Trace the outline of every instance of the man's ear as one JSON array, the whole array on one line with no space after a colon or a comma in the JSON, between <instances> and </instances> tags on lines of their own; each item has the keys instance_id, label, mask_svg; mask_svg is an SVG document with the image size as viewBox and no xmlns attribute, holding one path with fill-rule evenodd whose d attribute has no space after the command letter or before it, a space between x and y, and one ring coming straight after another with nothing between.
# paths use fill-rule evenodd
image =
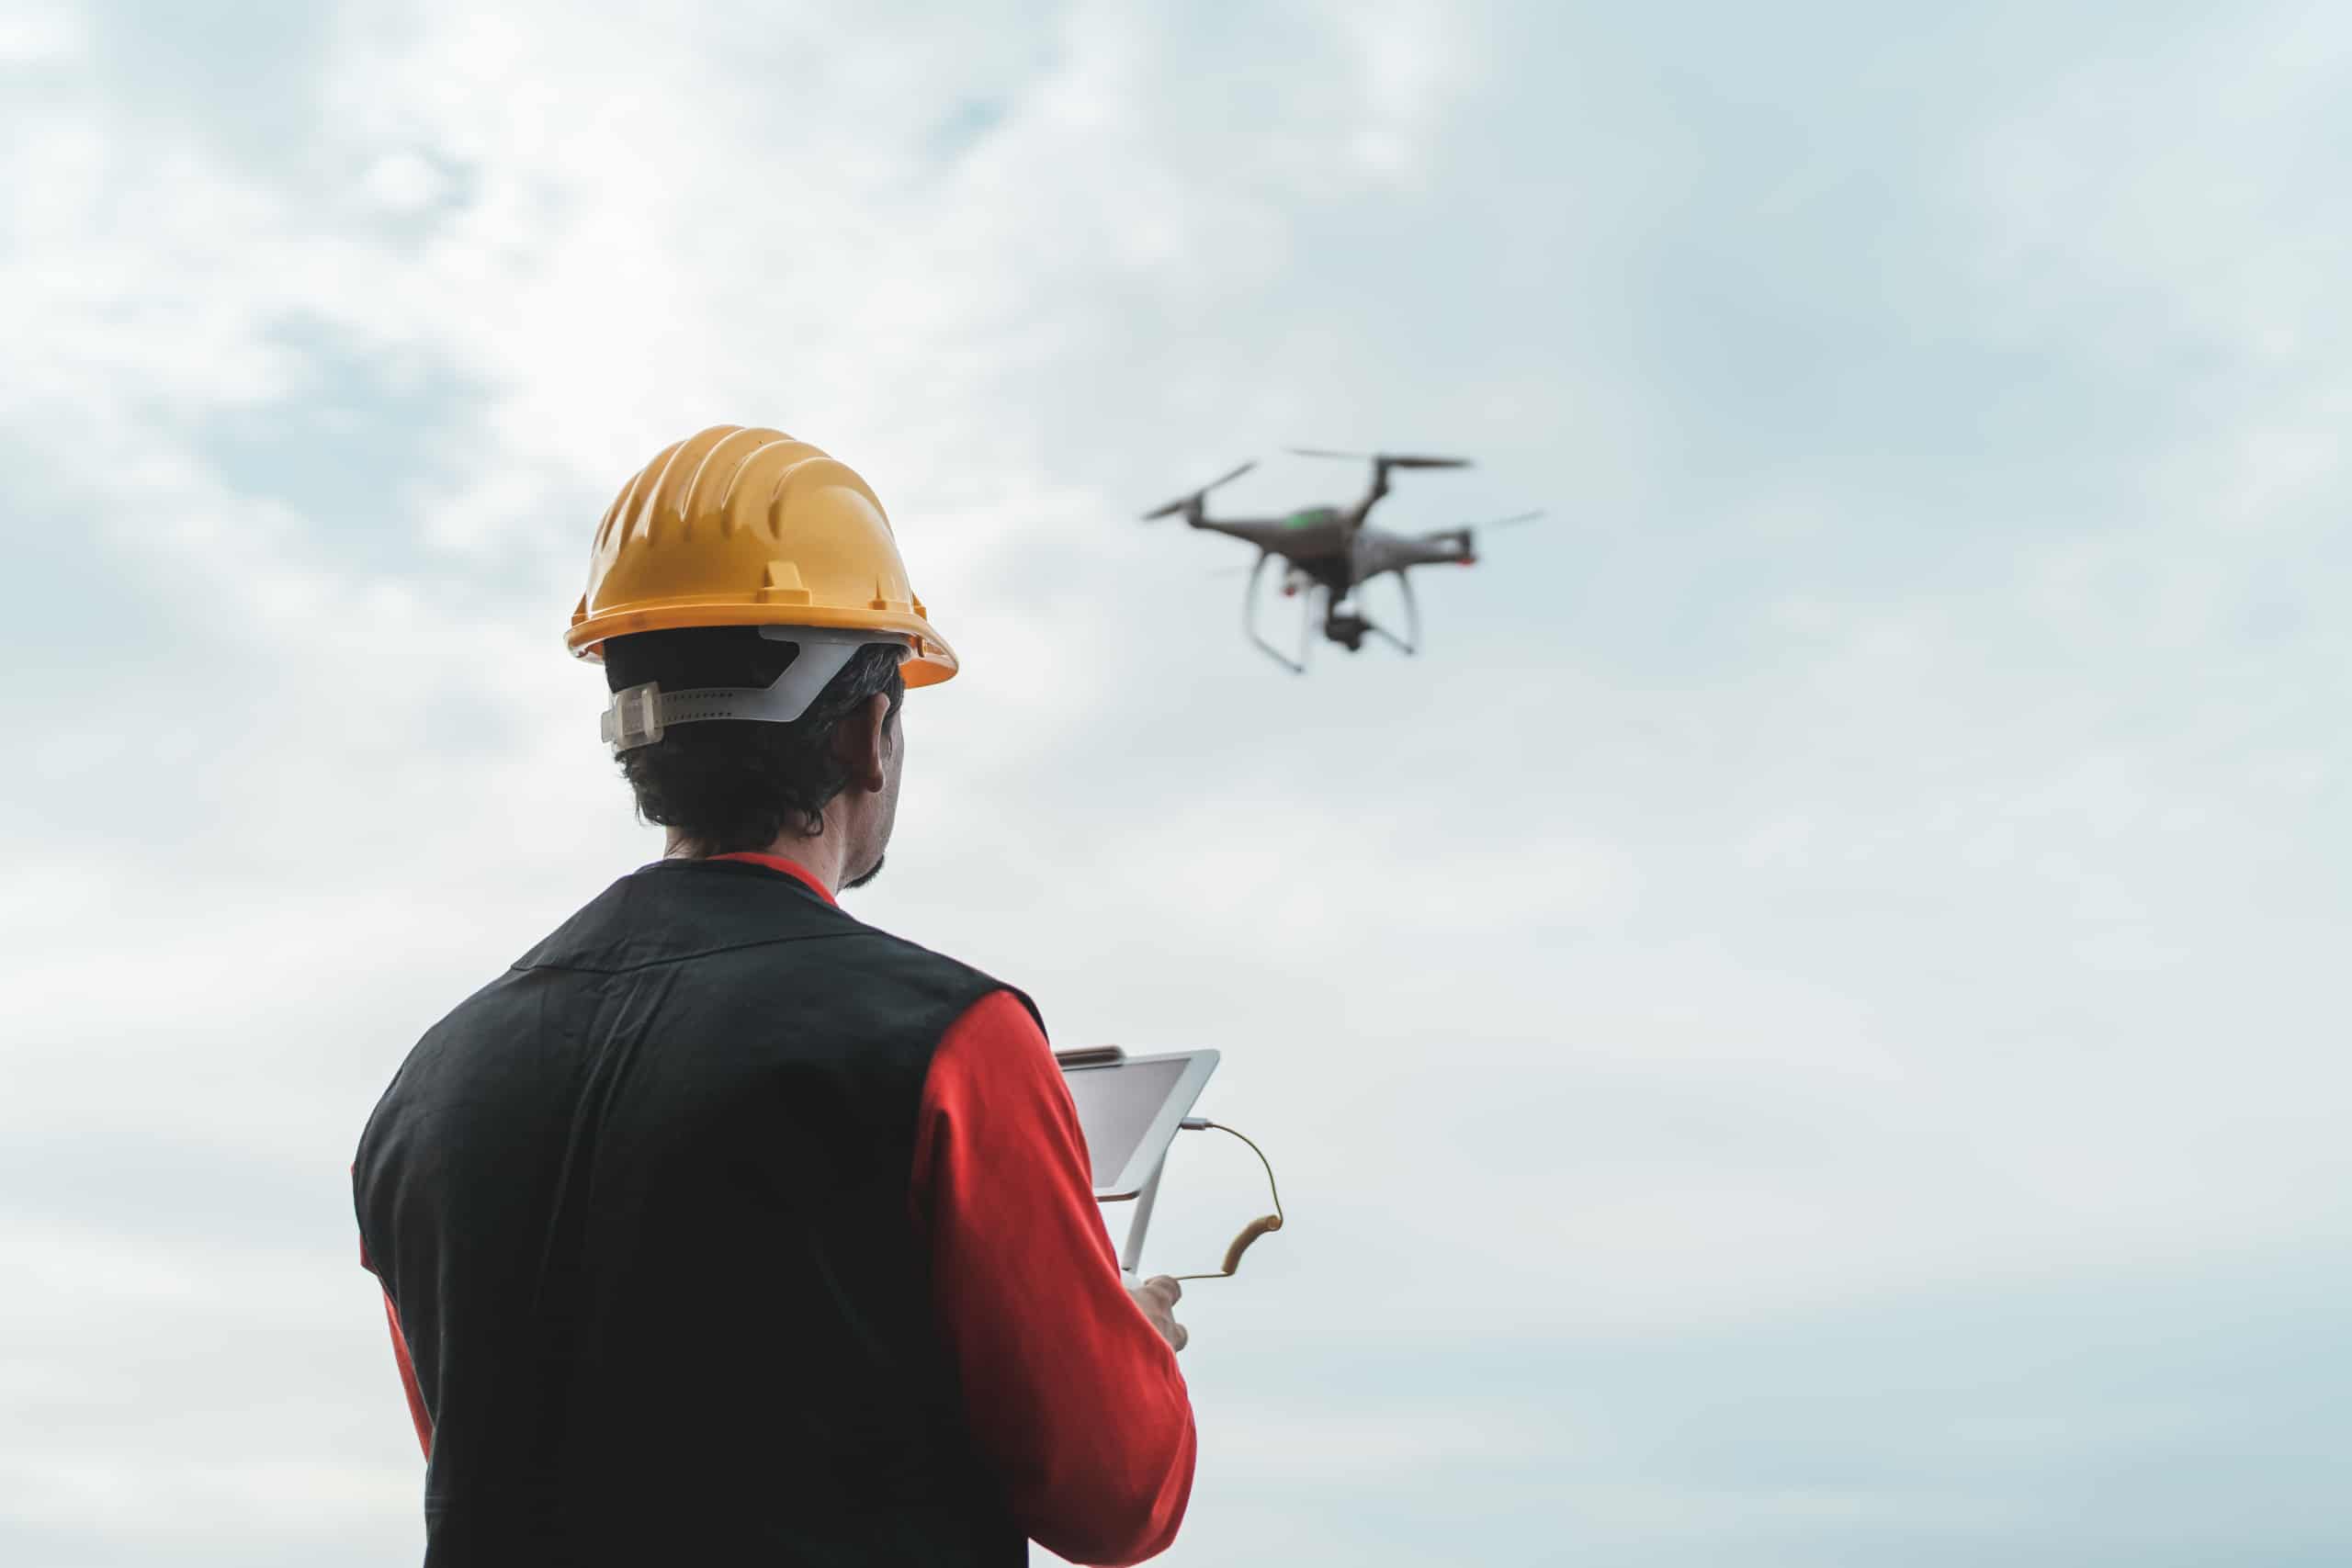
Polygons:
<instances>
[{"instance_id":1,"label":"man's ear","mask_svg":"<svg viewBox=\"0 0 2352 1568\"><path fill-rule=\"evenodd\" d=\"M887 786L887 754L896 739L888 733L891 705L887 694L877 694L844 716L834 729L831 742L835 757L846 773L848 786L877 794Z\"/></svg>"}]
</instances>

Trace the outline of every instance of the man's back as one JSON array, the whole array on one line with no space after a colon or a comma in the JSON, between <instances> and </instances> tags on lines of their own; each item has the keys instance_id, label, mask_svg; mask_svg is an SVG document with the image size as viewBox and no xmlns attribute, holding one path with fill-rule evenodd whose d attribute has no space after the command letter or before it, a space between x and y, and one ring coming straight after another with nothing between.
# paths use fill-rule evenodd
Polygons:
<instances>
[{"instance_id":1,"label":"man's back","mask_svg":"<svg viewBox=\"0 0 2352 1568\"><path fill-rule=\"evenodd\" d=\"M976 971L863 926L788 875L725 861L662 863L625 878L426 1035L388 1090L363 1139L356 1177L364 1242L399 1315L434 1431L427 1502L432 1563L682 1561L1005 1562L1026 1552L967 1430L956 1371L933 1318L929 1263L909 1213L919 1109L933 1049L956 1019L998 986Z\"/></svg>"},{"instance_id":2,"label":"man's back","mask_svg":"<svg viewBox=\"0 0 2352 1568\"><path fill-rule=\"evenodd\" d=\"M1027 1000L967 967L860 925L833 904L881 871L905 771L904 694L954 677L960 664L913 592L887 513L861 475L815 446L768 427L718 425L662 449L625 483L600 525L565 644L603 668L609 700L599 726L643 819L665 829L664 861L625 878L426 1034L376 1108L353 1169L365 1261L379 1273L413 1419L427 1454L427 1564L989 1563L1022 1561L1024 1537L1085 1563L1133 1563L1166 1549L1185 1514L1197 1450L1171 1278L1125 1285L1092 1200L1088 1156L1068 1089Z\"/></svg>"}]
</instances>

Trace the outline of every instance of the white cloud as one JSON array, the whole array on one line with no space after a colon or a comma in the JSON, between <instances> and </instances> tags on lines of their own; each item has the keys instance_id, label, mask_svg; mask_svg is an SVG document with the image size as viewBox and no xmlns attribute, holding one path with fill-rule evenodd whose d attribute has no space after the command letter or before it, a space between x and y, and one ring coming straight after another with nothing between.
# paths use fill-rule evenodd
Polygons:
<instances>
[{"instance_id":1,"label":"white cloud","mask_svg":"<svg viewBox=\"0 0 2352 1568\"><path fill-rule=\"evenodd\" d=\"M396 151L381 154L368 165L361 182L369 196L387 211L409 215L430 208L446 193L447 181L433 163L412 151Z\"/></svg>"},{"instance_id":2,"label":"white cloud","mask_svg":"<svg viewBox=\"0 0 2352 1568\"><path fill-rule=\"evenodd\" d=\"M53 66L74 59L85 51L88 42L84 17L78 8L69 4L26 3L14 6L0 19L0 66L18 67L39 65Z\"/></svg>"}]
</instances>

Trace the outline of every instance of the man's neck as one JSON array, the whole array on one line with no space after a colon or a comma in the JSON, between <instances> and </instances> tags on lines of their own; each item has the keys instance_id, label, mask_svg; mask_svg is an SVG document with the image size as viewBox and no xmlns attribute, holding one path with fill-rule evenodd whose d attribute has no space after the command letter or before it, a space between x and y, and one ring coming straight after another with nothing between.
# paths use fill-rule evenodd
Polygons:
<instances>
[{"instance_id":1,"label":"man's neck","mask_svg":"<svg viewBox=\"0 0 2352 1568\"><path fill-rule=\"evenodd\" d=\"M758 852L792 862L820 882L831 894L839 894L846 871L843 863L845 833L829 819L825 832L811 836L782 832L768 845L761 846ZM665 844L664 858L702 858L698 846L672 829Z\"/></svg>"}]
</instances>

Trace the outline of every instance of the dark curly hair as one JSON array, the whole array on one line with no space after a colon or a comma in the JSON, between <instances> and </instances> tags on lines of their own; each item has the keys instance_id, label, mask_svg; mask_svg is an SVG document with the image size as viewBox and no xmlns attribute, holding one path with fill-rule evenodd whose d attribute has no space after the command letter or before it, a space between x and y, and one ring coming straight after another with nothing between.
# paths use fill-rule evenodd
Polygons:
<instances>
[{"instance_id":1,"label":"dark curly hair","mask_svg":"<svg viewBox=\"0 0 2352 1568\"><path fill-rule=\"evenodd\" d=\"M829 682L801 718L788 724L745 720L706 720L671 728L658 742L628 750L618 760L642 819L677 830L704 856L767 848L789 824L809 837L821 831L823 807L843 790L848 779L831 745L841 719L878 694L890 698L887 722L895 722L904 692L897 647L877 643L861 648ZM755 627L730 626L652 632L612 637L603 647L608 686L615 692L650 681L668 691L709 687L766 687L797 656L798 645L763 638Z\"/></svg>"}]
</instances>

